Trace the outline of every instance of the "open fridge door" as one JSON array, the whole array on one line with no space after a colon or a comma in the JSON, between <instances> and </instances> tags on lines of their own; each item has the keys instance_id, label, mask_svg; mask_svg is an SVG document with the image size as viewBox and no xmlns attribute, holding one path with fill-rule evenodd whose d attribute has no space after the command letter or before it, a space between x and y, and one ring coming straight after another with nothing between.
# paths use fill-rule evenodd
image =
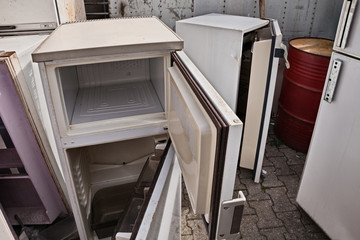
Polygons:
<instances>
[{"instance_id":1,"label":"open fridge door","mask_svg":"<svg viewBox=\"0 0 360 240\"><path fill-rule=\"evenodd\" d=\"M157 238L167 236L169 240L172 235L164 235L164 232L173 233L171 220L163 215L162 220L152 216L158 216L157 211L168 213L170 209L164 210L164 206L181 206L176 201L176 196L180 195L180 170L183 177L193 210L196 214L203 214L208 226L209 239L226 238L238 234L241 220L243 206L245 199L243 195L236 199L232 199L242 130L242 123L236 115L224 101L191 61L183 51L172 54L172 65L169 69L169 80L166 87L167 91L167 113L169 134L174 148L175 157L171 157L169 150L167 156L169 162L174 162L166 184L175 186L166 188L168 192L173 191L172 195L168 193L164 204L158 204L158 207L148 208L137 232L132 234L131 239L144 239ZM158 178L155 189L162 183ZM124 239L119 234L117 239ZM173 204L166 204L171 200ZM155 231L158 236L153 236ZM161 198L157 201L161 203ZM164 227L165 223L169 227ZM164 166L167 166L165 160ZM153 194L152 198L157 195Z\"/></svg>"}]
</instances>

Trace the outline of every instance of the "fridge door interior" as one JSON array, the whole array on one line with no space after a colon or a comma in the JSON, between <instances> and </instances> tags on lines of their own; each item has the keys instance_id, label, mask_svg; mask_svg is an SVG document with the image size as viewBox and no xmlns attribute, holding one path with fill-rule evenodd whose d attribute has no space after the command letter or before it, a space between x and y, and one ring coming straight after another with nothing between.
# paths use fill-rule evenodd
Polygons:
<instances>
[{"instance_id":1,"label":"fridge door interior","mask_svg":"<svg viewBox=\"0 0 360 240\"><path fill-rule=\"evenodd\" d=\"M338 25L336 36L334 43L334 50L345 53L358 58L360 57L360 48L358 42L360 35L360 27L359 0L344 0L342 9Z\"/></svg>"},{"instance_id":2,"label":"fridge door interior","mask_svg":"<svg viewBox=\"0 0 360 240\"><path fill-rule=\"evenodd\" d=\"M225 200L232 199L233 189L235 179L241 136L242 124L240 120L190 60L183 51L172 54L174 60L173 66L169 68L169 79L167 84L168 100L167 111L169 134L172 140L182 173L185 185L189 195L191 205L195 213L204 214L209 223L209 232L210 238L215 237L218 224L218 219L220 204Z\"/></svg>"},{"instance_id":3,"label":"fridge door interior","mask_svg":"<svg viewBox=\"0 0 360 240\"><path fill-rule=\"evenodd\" d=\"M296 200L300 205L328 235L332 239L358 239L360 234L360 229L358 224L358 220L360 215L360 174L359 176L360 163L359 159L360 151L359 145L360 139L360 113L358 91L360 87L360 82L358 76L360 61L352 58L335 53L333 53L327 78L328 80L324 90L315 126L302 177L298 194ZM327 100L327 84L336 80L337 80L331 104ZM341 67L334 68L335 59L338 67L340 62ZM334 77L337 72L339 77Z\"/></svg>"}]
</instances>

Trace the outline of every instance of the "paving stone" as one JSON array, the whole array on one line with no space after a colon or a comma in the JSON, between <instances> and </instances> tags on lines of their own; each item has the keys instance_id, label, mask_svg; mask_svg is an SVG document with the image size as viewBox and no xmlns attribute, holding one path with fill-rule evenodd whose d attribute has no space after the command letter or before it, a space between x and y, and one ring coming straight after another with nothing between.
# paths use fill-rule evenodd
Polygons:
<instances>
[{"instance_id":1,"label":"paving stone","mask_svg":"<svg viewBox=\"0 0 360 240\"><path fill-rule=\"evenodd\" d=\"M300 178L301 178L304 167L304 164L299 164L297 165L290 165L289 168L295 172L299 177Z\"/></svg>"},{"instance_id":2,"label":"paving stone","mask_svg":"<svg viewBox=\"0 0 360 240\"><path fill-rule=\"evenodd\" d=\"M261 234L266 236L268 240L285 240L284 232L285 233L287 232L285 228L286 227L279 227L279 228L261 229L260 228L260 232Z\"/></svg>"},{"instance_id":3,"label":"paving stone","mask_svg":"<svg viewBox=\"0 0 360 240\"><path fill-rule=\"evenodd\" d=\"M246 201L244 205L244 208L243 215L252 215L256 214L256 212L254 208L251 208L249 204L248 205L248 201Z\"/></svg>"},{"instance_id":4,"label":"paving stone","mask_svg":"<svg viewBox=\"0 0 360 240\"><path fill-rule=\"evenodd\" d=\"M308 225L315 224L313 220L311 218L304 210L299 207L299 211L301 215L301 220L304 225Z\"/></svg>"},{"instance_id":5,"label":"paving stone","mask_svg":"<svg viewBox=\"0 0 360 240\"><path fill-rule=\"evenodd\" d=\"M290 202L286 194L287 190L285 187L279 187L277 188L271 188L266 190L266 194L267 192L271 197L273 201L273 207L274 212L279 212L292 211L297 209L297 207Z\"/></svg>"},{"instance_id":6,"label":"paving stone","mask_svg":"<svg viewBox=\"0 0 360 240\"><path fill-rule=\"evenodd\" d=\"M253 171L248 169L242 168L240 168L239 178L242 179L252 179L253 177Z\"/></svg>"},{"instance_id":7,"label":"paving stone","mask_svg":"<svg viewBox=\"0 0 360 240\"><path fill-rule=\"evenodd\" d=\"M277 147L269 143L266 145L265 152L265 156L268 157L275 157L284 156L284 153L280 151Z\"/></svg>"},{"instance_id":8,"label":"paving stone","mask_svg":"<svg viewBox=\"0 0 360 240\"><path fill-rule=\"evenodd\" d=\"M305 228L300 219L301 216L299 211L293 211L289 212L277 213L276 216L283 221L284 225L287 230L288 234L285 234L286 239L307 239L306 229Z\"/></svg>"},{"instance_id":9,"label":"paving stone","mask_svg":"<svg viewBox=\"0 0 360 240\"><path fill-rule=\"evenodd\" d=\"M261 184L257 183L256 183L251 179L242 179L241 182L246 185L248 193L248 197L247 195L246 198L248 201L257 200L265 200L270 199L269 195L265 193L262 189L262 188Z\"/></svg>"},{"instance_id":10,"label":"paving stone","mask_svg":"<svg viewBox=\"0 0 360 240\"><path fill-rule=\"evenodd\" d=\"M271 161L276 170L275 174L279 176L280 175L288 175L295 174L295 172L288 166L287 162L287 158L283 156L281 157L273 157L269 158L269 161Z\"/></svg>"},{"instance_id":11,"label":"paving stone","mask_svg":"<svg viewBox=\"0 0 360 240\"><path fill-rule=\"evenodd\" d=\"M184 207L183 209L182 207L181 220L181 235L188 235L192 234L192 231L190 227L188 226L187 225L187 221L186 217L189 211L189 209Z\"/></svg>"},{"instance_id":12,"label":"paving stone","mask_svg":"<svg viewBox=\"0 0 360 240\"><path fill-rule=\"evenodd\" d=\"M181 240L194 240L194 239L193 235L181 235Z\"/></svg>"},{"instance_id":13,"label":"paving stone","mask_svg":"<svg viewBox=\"0 0 360 240\"><path fill-rule=\"evenodd\" d=\"M284 183L286 188L288 189L287 194L289 198L294 198L298 195L297 194L299 188L299 184L300 178L296 175L289 175L287 176L278 176L278 179Z\"/></svg>"},{"instance_id":14,"label":"paving stone","mask_svg":"<svg viewBox=\"0 0 360 240\"><path fill-rule=\"evenodd\" d=\"M249 201L249 203L250 207L254 208L259 219L257 226L260 228L267 228L278 227L283 226L283 224L276 216L272 209L272 205L273 205L271 200L265 200L263 201Z\"/></svg>"},{"instance_id":15,"label":"paving stone","mask_svg":"<svg viewBox=\"0 0 360 240\"><path fill-rule=\"evenodd\" d=\"M194 214L194 212L193 212L191 207L190 206L189 212L186 216L187 220L192 220L196 219L198 220L202 220L202 216L199 214Z\"/></svg>"},{"instance_id":16,"label":"paving stone","mask_svg":"<svg viewBox=\"0 0 360 240\"><path fill-rule=\"evenodd\" d=\"M204 220L188 220L188 225L192 230L193 231L193 235L194 239L199 240L206 240L208 239L208 235L204 224L203 221Z\"/></svg>"},{"instance_id":17,"label":"paving stone","mask_svg":"<svg viewBox=\"0 0 360 240\"><path fill-rule=\"evenodd\" d=\"M267 238L261 235L257 226L258 218L256 215L246 215L248 216L243 216L240 228L241 235L241 239L247 240L260 239L265 239Z\"/></svg>"},{"instance_id":18,"label":"paving stone","mask_svg":"<svg viewBox=\"0 0 360 240\"><path fill-rule=\"evenodd\" d=\"M265 156L264 157L262 166L265 167L270 167L274 166L272 162Z\"/></svg>"},{"instance_id":19,"label":"paving stone","mask_svg":"<svg viewBox=\"0 0 360 240\"><path fill-rule=\"evenodd\" d=\"M292 149L288 148L283 148L279 150L287 157L288 161L287 163L290 165L304 164L305 162L305 158L306 158L304 154L296 151Z\"/></svg>"},{"instance_id":20,"label":"paving stone","mask_svg":"<svg viewBox=\"0 0 360 240\"><path fill-rule=\"evenodd\" d=\"M263 173L263 179L262 186L266 188L271 187L275 187L282 186L284 185L277 177L275 173L275 168L273 167L263 167L263 171L267 173Z\"/></svg>"},{"instance_id":21,"label":"paving stone","mask_svg":"<svg viewBox=\"0 0 360 240\"><path fill-rule=\"evenodd\" d=\"M240 182L239 174L237 174L235 180L234 190L246 190L246 186Z\"/></svg>"}]
</instances>

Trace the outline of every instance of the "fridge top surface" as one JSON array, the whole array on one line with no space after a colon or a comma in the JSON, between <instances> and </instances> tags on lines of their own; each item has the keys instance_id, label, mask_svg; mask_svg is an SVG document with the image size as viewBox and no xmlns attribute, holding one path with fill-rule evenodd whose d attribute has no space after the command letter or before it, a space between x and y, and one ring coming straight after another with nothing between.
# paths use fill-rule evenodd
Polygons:
<instances>
[{"instance_id":1,"label":"fridge top surface","mask_svg":"<svg viewBox=\"0 0 360 240\"><path fill-rule=\"evenodd\" d=\"M140 17L138 18L130 18L112 19L77 22L60 25L34 52L32 56L34 61L39 62L88 57L103 55L133 53L138 53L152 51L165 51L179 50L183 48L183 40L175 34L175 33L156 17Z\"/></svg>"},{"instance_id":2,"label":"fridge top surface","mask_svg":"<svg viewBox=\"0 0 360 240\"><path fill-rule=\"evenodd\" d=\"M212 27L232 30L244 32L249 32L269 24L269 20L265 20L257 18L247 17L242 16L228 15L213 13L205 15L177 21L177 24L192 24L199 25L207 27Z\"/></svg>"},{"instance_id":3,"label":"fridge top surface","mask_svg":"<svg viewBox=\"0 0 360 240\"><path fill-rule=\"evenodd\" d=\"M7 51L7 52L11 51L15 51L16 52L18 57L22 55L23 54L28 54L27 51L32 48L36 45L38 45L49 35L45 34L42 34L38 35L34 35L14 36L0 37L0 50Z\"/></svg>"}]
</instances>

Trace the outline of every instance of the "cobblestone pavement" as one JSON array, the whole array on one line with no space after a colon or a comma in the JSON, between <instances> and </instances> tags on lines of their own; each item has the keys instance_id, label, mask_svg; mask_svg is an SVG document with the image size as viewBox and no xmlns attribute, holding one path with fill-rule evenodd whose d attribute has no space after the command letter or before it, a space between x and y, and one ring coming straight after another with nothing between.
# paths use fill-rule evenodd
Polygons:
<instances>
[{"instance_id":1,"label":"cobblestone pavement","mask_svg":"<svg viewBox=\"0 0 360 240\"><path fill-rule=\"evenodd\" d=\"M289 239L329 239L326 235L297 204L295 200L305 160L306 155L296 151L286 146L279 141L274 134L272 125L270 125L263 166L263 173L259 184L254 183L252 177L252 171L241 169L238 172L234 188L236 192L240 190L245 194L247 201L244 210L243 217L240 229L241 233L236 239L272 239L276 240ZM201 216L193 214L185 187L183 185L181 229L181 239L184 240L192 239L199 240L207 239L206 230Z\"/></svg>"}]
</instances>

